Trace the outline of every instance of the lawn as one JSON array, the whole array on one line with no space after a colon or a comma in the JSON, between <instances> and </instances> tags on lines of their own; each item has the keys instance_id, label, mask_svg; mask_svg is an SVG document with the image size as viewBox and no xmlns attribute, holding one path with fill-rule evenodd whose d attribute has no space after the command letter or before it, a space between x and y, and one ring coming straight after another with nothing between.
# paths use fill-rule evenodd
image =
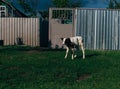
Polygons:
<instances>
[{"instance_id":1,"label":"lawn","mask_svg":"<svg viewBox=\"0 0 120 89\"><path fill-rule=\"evenodd\" d=\"M65 51L66 50L41 50L40 48L20 47L0 47L0 89L120 89L120 51L93 51L87 50L86 53L86 59L84 60L83 61L81 51L76 54L80 54L75 60L71 60L71 56L69 54L68 59L64 59Z\"/></svg>"}]
</instances>

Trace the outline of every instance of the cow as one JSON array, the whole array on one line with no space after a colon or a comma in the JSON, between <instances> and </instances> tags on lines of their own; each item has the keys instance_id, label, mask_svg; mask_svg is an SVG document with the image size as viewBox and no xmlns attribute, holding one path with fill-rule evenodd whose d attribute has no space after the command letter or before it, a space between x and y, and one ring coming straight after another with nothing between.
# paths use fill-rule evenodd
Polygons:
<instances>
[{"instance_id":1,"label":"cow","mask_svg":"<svg viewBox=\"0 0 120 89\"><path fill-rule=\"evenodd\" d=\"M77 57L77 55L74 55L75 51L76 48L79 47L77 48L81 47L82 52L83 56L83 59L85 59L85 49L83 45L83 40L81 36L75 36L75 37L61 38L62 42L62 45L65 45L66 49L66 53L64 58L66 59L68 55L69 49L70 49L72 53L72 57L71 58L73 59Z\"/></svg>"}]
</instances>

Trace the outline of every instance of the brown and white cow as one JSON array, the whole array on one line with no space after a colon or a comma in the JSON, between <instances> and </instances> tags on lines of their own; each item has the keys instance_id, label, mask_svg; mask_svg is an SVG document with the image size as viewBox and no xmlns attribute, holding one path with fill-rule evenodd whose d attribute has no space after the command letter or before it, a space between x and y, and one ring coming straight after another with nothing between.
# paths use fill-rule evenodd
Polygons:
<instances>
[{"instance_id":1,"label":"brown and white cow","mask_svg":"<svg viewBox=\"0 0 120 89\"><path fill-rule=\"evenodd\" d=\"M78 55L74 55L76 47L81 47L82 53L83 55L83 59L85 59L85 50L83 45L83 41L81 36L74 36L76 37L63 38L61 38L62 42L62 44L66 46L66 50L65 59L66 59L68 55L69 49L72 51L72 59L73 59Z\"/></svg>"}]
</instances>

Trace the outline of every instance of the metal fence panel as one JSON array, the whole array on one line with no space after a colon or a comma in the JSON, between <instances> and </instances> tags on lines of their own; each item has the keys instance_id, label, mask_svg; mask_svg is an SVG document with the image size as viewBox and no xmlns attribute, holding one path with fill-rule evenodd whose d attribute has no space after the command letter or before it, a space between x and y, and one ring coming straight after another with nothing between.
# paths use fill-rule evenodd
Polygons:
<instances>
[{"instance_id":1,"label":"metal fence panel","mask_svg":"<svg viewBox=\"0 0 120 89\"><path fill-rule=\"evenodd\" d=\"M39 18L0 18L0 40L3 40L4 41L4 45L14 45L19 44L18 41L22 41L23 43L23 45L32 46L39 46L40 42L39 44L39 36L40 38L39 34L40 30L39 32L39 24L40 26L39 22ZM21 43L20 45L22 45Z\"/></svg>"},{"instance_id":2,"label":"metal fence panel","mask_svg":"<svg viewBox=\"0 0 120 89\"><path fill-rule=\"evenodd\" d=\"M79 35L83 37L85 45L86 50L87 49L102 50L119 50L120 48L120 10L116 9L118 10L102 9L83 9L77 8L76 13L77 18L76 21L76 31L75 35Z\"/></svg>"}]
</instances>

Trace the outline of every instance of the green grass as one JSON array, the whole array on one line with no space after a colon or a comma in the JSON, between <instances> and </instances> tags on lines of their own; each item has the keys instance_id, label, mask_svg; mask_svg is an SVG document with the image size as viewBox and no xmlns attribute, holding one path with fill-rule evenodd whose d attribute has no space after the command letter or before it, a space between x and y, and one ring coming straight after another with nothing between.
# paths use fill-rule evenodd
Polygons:
<instances>
[{"instance_id":1,"label":"green grass","mask_svg":"<svg viewBox=\"0 0 120 89\"><path fill-rule=\"evenodd\" d=\"M78 56L75 60L71 60L71 56L69 54L68 59L64 59L65 51L63 50L51 50L47 51L39 50L39 48L21 47L0 47L0 89L120 89L120 51L86 51L86 58L84 61L82 58L81 52L79 52L80 56Z\"/></svg>"}]
</instances>

